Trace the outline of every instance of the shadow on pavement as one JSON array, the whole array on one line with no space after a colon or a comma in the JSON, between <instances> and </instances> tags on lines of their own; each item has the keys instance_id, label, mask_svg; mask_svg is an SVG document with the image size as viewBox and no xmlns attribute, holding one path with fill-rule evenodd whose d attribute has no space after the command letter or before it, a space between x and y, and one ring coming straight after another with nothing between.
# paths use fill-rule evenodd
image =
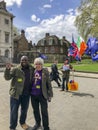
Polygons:
<instances>
[{"instance_id":1,"label":"shadow on pavement","mask_svg":"<svg viewBox=\"0 0 98 130\"><path fill-rule=\"evenodd\" d=\"M92 94L86 93L82 93L69 91L70 94L71 92L73 96L81 96L79 97L89 96L93 98L94 98L94 95Z\"/></svg>"}]
</instances>

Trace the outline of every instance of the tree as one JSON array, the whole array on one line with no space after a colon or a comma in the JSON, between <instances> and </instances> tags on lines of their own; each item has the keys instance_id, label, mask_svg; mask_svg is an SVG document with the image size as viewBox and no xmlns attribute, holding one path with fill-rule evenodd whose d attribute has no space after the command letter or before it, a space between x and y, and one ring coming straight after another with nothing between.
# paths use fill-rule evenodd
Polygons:
<instances>
[{"instance_id":1,"label":"tree","mask_svg":"<svg viewBox=\"0 0 98 130\"><path fill-rule=\"evenodd\" d=\"M19 31L17 27L13 25L13 37L19 35Z\"/></svg>"},{"instance_id":2,"label":"tree","mask_svg":"<svg viewBox=\"0 0 98 130\"><path fill-rule=\"evenodd\" d=\"M85 42L87 40L89 36L91 36L98 37L98 0L82 0L81 3L80 7L78 7L78 11L79 13L76 18L75 22L76 28L77 26L78 30L83 38L85 39Z\"/></svg>"}]
</instances>

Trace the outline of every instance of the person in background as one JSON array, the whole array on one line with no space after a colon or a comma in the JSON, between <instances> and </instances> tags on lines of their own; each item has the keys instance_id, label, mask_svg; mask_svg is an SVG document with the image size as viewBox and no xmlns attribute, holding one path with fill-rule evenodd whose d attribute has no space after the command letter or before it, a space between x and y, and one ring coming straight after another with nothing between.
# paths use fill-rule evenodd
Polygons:
<instances>
[{"instance_id":1,"label":"person in background","mask_svg":"<svg viewBox=\"0 0 98 130\"><path fill-rule=\"evenodd\" d=\"M61 91L64 91L66 89L67 92L68 90L68 85L70 73L70 69L72 69L73 68L71 64L69 64L69 59L65 59L64 64L61 68L62 74L63 72L62 79L62 87ZM66 82L66 87L65 84L65 80Z\"/></svg>"},{"instance_id":2,"label":"person in background","mask_svg":"<svg viewBox=\"0 0 98 130\"><path fill-rule=\"evenodd\" d=\"M5 79L7 80L11 80L11 84L9 92L10 94L10 130L16 130L18 118L18 114L19 106L21 106L20 113L20 118L19 120L20 124L23 129L27 130L29 127L26 123L27 113L29 105L30 94L31 88L31 84L32 76L34 72L34 67L30 65L28 61L28 57L26 56L22 56L20 61L20 65L12 69L11 68L11 64L7 64L6 67L4 74Z\"/></svg>"},{"instance_id":3,"label":"person in background","mask_svg":"<svg viewBox=\"0 0 98 130\"><path fill-rule=\"evenodd\" d=\"M48 69L44 68L43 67L44 62L43 59L39 58L36 58L34 61L35 70L32 83L31 99L31 102L34 114L35 120L35 124L32 130L38 130L36 129L40 128L41 124L41 118L42 120L43 127L44 129L42 130L50 130L49 128L49 124L48 109L48 105L47 101L49 101L50 103L52 96L53 98L53 93L51 85L51 81L50 81ZM41 116L40 113L40 109L41 111Z\"/></svg>"},{"instance_id":4,"label":"person in background","mask_svg":"<svg viewBox=\"0 0 98 130\"><path fill-rule=\"evenodd\" d=\"M60 79L59 74L57 64L58 63L57 60L54 60L54 62L51 66L51 70L50 77L51 81L55 81L57 84L59 88L61 86L59 81L61 81L61 77Z\"/></svg>"}]
</instances>

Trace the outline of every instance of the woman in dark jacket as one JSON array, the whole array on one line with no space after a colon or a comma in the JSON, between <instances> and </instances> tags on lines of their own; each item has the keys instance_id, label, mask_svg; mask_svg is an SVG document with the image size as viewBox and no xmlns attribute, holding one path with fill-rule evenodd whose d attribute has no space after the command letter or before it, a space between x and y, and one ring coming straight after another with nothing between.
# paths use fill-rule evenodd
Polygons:
<instances>
[{"instance_id":1,"label":"woman in dark jacket","mask_svg":"<svg viewBox=\"0 0 98 130\"><path fill-rule=\"evenodd\" d=\"M45 68L43 68L43 59L39 58L36 58L34 61L35 70L33 78L32 86L31 97L31 102L33 109L35 120L36 123L35 124L32 130L36 130L40 127L41 123L41 118L42 120L42 122L44 130L50 130L49 128L48 109L48 105L47 101L51 101L51 97L53 97L53 93L51 85L51 82L49 78L49 73L47 69ZM38 107L41 107L41 116L40 113L40 108ZM42 114L42 119L41 117Z\"/></svg>"}]
</instances>

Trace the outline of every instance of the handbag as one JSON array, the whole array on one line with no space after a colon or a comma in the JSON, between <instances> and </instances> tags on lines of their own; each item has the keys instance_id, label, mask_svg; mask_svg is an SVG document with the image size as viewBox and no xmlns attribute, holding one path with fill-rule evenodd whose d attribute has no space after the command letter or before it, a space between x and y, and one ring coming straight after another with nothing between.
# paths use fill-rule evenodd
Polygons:
<instances>
[{"instance_id":1,"label":"handbag","mask_svg":"<svg viewBox=\"0 0 98 130\"><path fill-rule=\"evenodd\" d=\"M73 91L77 91L78 89L78 84L74 79L74 71L72 71L72 81L71 79L68 83L68 90Z\"/></svg>"}]
</instances>

